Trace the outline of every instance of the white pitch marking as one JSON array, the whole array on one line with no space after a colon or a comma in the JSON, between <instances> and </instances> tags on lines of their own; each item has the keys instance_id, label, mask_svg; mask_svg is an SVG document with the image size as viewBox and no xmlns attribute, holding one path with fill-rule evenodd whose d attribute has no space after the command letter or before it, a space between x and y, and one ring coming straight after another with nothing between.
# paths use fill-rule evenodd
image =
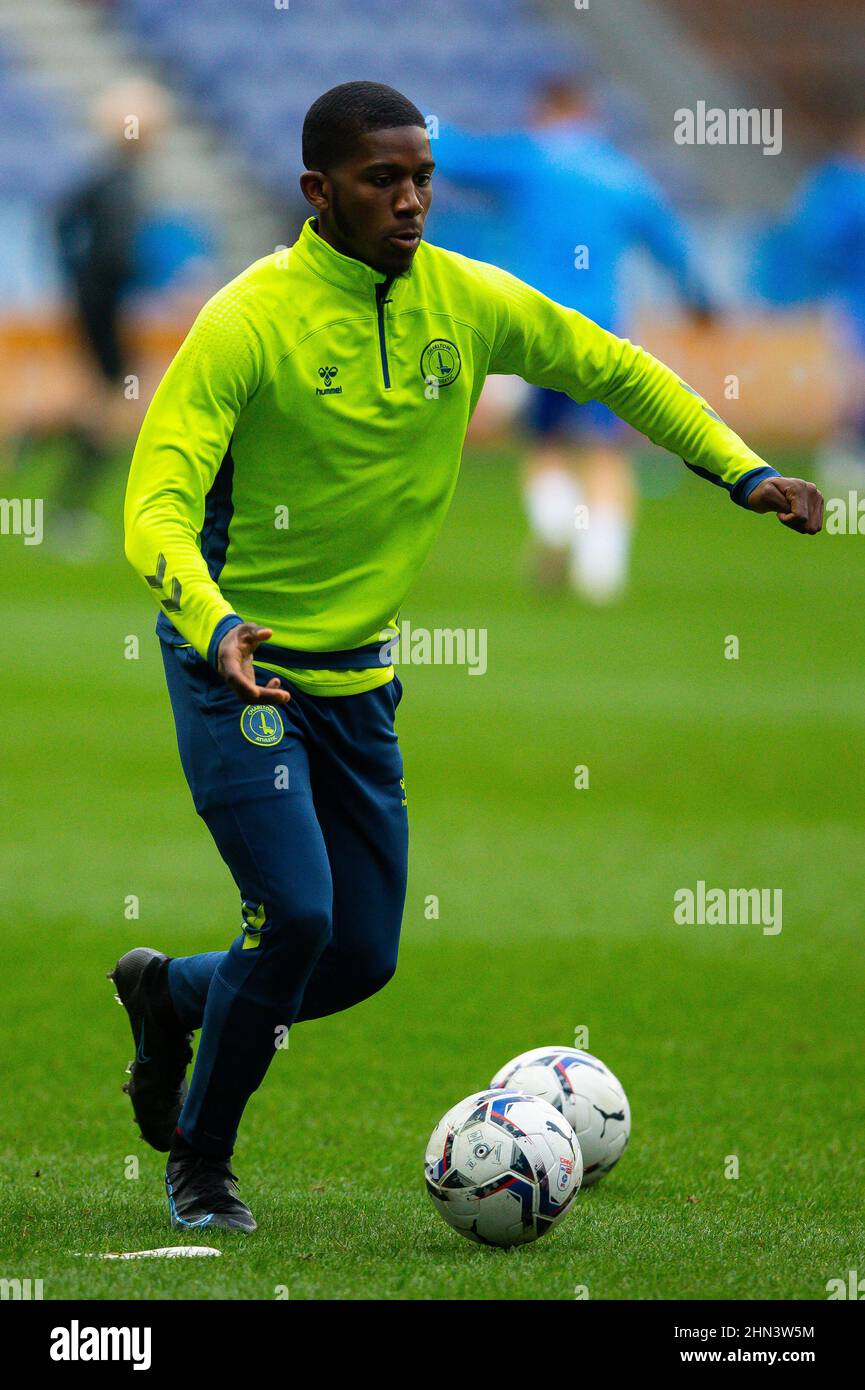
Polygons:
<instances>
[{"instance_id":1,"label":"white pitch marking","mask_svg":"<svg viewBox=\"0 0 865 1390\"><path fill-rule=\"evenodd\" d=\"M95 1258L109 1260L124 1260L154 1258L187 1258L220 1256L223 1252L211 1246L185 1246L163 1247L155 1249L130 1252L86 1253L85 1258Z\"/></svg>"}]
</instances>

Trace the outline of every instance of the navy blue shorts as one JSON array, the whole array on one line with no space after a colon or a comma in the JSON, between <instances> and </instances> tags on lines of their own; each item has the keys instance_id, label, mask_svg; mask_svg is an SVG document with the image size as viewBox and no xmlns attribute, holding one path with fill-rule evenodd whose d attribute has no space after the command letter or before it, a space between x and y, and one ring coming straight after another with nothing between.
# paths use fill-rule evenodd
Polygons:
<instances>
[{"instance_id":1,"label":"navy blue shorts","mask_svg":"<svg viewBox=\"0 0 865 1390\"><path fill-rule=\"evenodd\" d=\"M627 424L597 400L580 404L562 392L537 387L532 389L527 412L527 425L536 436L544 439L560 436L577 441L600 441L620 445L627 433Z\"/></svg>"},{"instance_id":2,"label":"navy blue shorts","mask_svg":"<svg viewBox=\"0 0 865 1390\"><path fill-rule=\"evenodd\" d=\"M402 760L394 727L394 717L403 689L396 674L391 682L363 694L322 697L305 694L285 680L282 685L292 694L289 704L246 706L211 666L191 646L176 646L160 640L182 766L197 810L202 813L214 807L261 799L283 799L284 790L294 797L309 795L314 771L320 784L330 780L338 787L344 777L401 803ZM256 667L256 682L263 686L273 679L274 672Z\"/></svg>"},{"instance_id":3,"label":"navy blue shorts","mask_svg":"<svg viewBox=\"0 0 865 1390\"><path fill-rule=\"evenodd\" d=\"M235 881L239 895L234 941L227 950L173 960L169 980L175 1005L189 1028L202 1027L198 1058L181 1120L182 1132L207 1152L230 1154L243 1106L260 1082L273 1055L275 1029L349 1008L380 989L394 974L406 891L408 838L405 779L393 718L403 690L398 679L362 694L323 697L308 695L284 681L293 698L285 705L245 705L194 649L161 642L181 761L195 803ZM257 668L257 683L265 686L274 673Z\"/></svg>"}]
</instances>

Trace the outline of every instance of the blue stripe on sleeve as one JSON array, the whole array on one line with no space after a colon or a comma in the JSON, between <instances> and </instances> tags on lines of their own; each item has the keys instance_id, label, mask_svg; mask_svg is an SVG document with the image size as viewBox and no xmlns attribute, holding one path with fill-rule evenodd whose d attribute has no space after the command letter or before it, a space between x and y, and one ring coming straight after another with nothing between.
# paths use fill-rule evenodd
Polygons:
<instances>
[{"instance_id":1,"label":"blue stripe on sleeve","mask_svg":"<svg viewBox=\"0 0 865 1390\"><path fill-rule=\"evenodd\" d=\"M766 478L782 476L772 466L763 466L754 469L742 476L731 489L731 500L743 507L747 507L748 499L756 487Z\"/></svg>"},{"instance_id":2,"label":"blue stripe on sleeve","mask_svg":"<svg viewBox=\"0 0 865 1390\"><path fill-rule=\"evenodd\" d=\"M691 464L687 460L683 460L686 466L697 475L727 490L733 502L747 509L748 499L752 491L766 478L780 475L777 470L767 465L757 467L744 474L735 484L731 485L715 474L697 465Z\"/></svg>"},{"instance_id":3,"label":"blue stripe on sleeve","mask_svg":"<svg viewBox=\"0 0 865 1390\"><path fill-rule=\"evenodd\" d=\"M208 646L207 659L210 665L217 669L217 655L220 642L229 630L243 622L242 618L236 614L231 613L225 615L219 622L214 630Z\"/></svg>"}]
</instances>

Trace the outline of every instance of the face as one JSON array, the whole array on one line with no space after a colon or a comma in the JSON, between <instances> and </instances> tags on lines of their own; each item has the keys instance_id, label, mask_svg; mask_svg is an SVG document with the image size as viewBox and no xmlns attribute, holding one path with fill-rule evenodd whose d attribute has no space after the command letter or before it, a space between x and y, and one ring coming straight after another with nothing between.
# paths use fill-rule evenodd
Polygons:
<instances>
[{"instance_id":1,"label":"face","mask_svg":"<svg viewBox=\"0 0 865 1390\"><path fill-rule=\"evenodd\" d=\"M422 236L425 221L432 199L431 179L434 168L427 131L424 127L408 126L371 132L361 137L350 157L324 174L308 172L301 176L301 187L308 202L316 209L319 233L340 252L361 261L381 273L394 276L404 273L410 266Z\"/></svg>"}]
</instances>

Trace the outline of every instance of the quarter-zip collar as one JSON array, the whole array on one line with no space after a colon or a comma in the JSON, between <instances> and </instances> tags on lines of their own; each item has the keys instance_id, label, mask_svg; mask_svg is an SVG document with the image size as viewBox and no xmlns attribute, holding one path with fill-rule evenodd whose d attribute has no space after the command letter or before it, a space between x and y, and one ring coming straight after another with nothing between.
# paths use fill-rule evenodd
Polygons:
<instances>
[{"instance_id":1,"label":"quarter-zip collar","mask_svg":"<svg viewBox=\"0 0 865 1390\"><path fill-rule=\"evenodd\" d=\"M315 229L316 218L308 218L293 249L309 267L322 277L334 285L366 295L375 302L375 287L389 280L395 282L411 275L412 268L396 278L377 271L365 263L341 253L324 240Z\"/></svg>"}]
</instances>

